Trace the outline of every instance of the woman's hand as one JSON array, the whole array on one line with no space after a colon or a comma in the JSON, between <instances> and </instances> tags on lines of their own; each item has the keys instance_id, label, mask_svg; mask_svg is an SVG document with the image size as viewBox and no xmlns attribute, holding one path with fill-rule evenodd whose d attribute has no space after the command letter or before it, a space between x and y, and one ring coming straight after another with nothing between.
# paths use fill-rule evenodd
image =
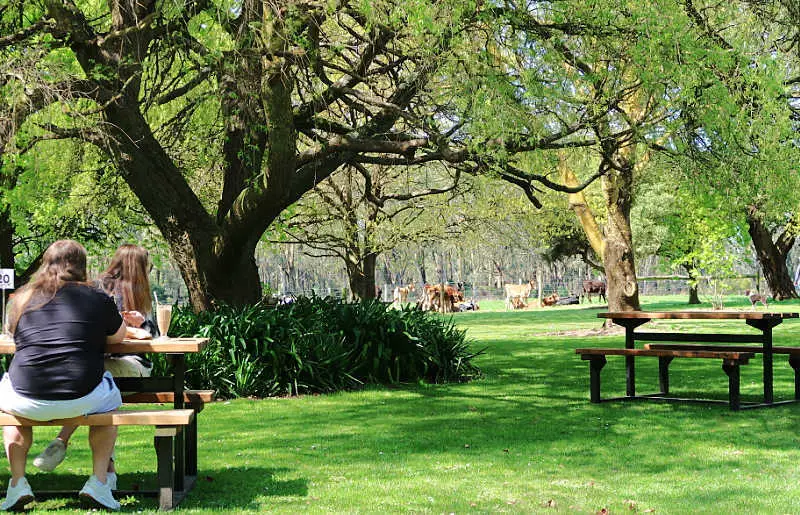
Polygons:
<instances>
[{"instance_id":1,"label":"woman's hand","mask_svg":"<svg viewBox=\"0 0 800 515\"><path fill-rule=\"evenodd\" d=\"M122 317L128 326L132 327L137 328L141 327L145 320L145 318L140 312L136 311L122 311L121 313Z\"/></svg>"}]
</instances>

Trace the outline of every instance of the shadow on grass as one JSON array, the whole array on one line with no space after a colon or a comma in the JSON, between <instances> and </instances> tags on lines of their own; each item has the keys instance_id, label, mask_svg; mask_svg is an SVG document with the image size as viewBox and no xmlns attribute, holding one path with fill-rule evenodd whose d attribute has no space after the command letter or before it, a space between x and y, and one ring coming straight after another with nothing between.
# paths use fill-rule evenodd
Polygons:
<instances>
[{"instance_id":1,"label":"shadow on grass","mask_svg":"<svg viewBox=\"0 0 800 515\"><path fill-rule=\"evenodd\" d=\"M275 496L286 497L306 497L308 493L308 481L304 478L281 480L275 476L283 476L292 471L287 468L249 467L234 467L219 469L203 469L193 488L179 506L181 509L200 508L220 510L245 509L258 509L262 505L258 498ZM77 496L52 498L41 492L45 489L58 490L80 490L86 477L75 475L49 474L37 474L28 478L35 495L38 491L41 500L30 507L40 509L73 509L80 510L87 507L87 503ZM124 490L145 491L158 491L154 473L122 473L119 478L119 488ZM123 512L154 511L158 509L158 497L142 495L126 495L114 494L121 503Z\"/></svg>"}]
</instances>

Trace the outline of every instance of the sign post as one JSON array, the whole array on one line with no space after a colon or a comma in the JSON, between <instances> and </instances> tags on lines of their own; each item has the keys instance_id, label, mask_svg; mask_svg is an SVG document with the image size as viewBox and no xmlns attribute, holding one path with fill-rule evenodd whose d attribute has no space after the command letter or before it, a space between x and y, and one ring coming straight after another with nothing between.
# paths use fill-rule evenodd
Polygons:
<instances>
[{"instance_id":1,"label":"sign post","mask_svg":"<svg viewBox=\"0 0 800 515\"><path fill-rule=\"evenodd\" d=\"M14 269L4 269L0 269L0 290L14 290L14 281L15 273ZM5 332L6 320L6 297L5 292L2 292L2 328L0 328L0 332Z\"/></svg>"}]
</instances>

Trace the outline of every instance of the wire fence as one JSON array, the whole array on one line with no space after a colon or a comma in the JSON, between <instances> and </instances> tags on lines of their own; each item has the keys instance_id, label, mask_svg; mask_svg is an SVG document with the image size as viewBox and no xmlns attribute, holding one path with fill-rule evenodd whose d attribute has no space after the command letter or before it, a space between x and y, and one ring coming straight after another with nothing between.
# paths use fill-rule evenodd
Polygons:
<instances>
[{"instance_id":1,"label":"wire fence","mask_svg":"<svg viewBox=\"0 0 800 515\"><path fill-rule=\"evenodd\" d=\"M745 291L761 292L766 289L762 277L755 275L726 278L701 278L698 282L698 294L701 298L708 297L721 292L727 295L744 294ZM689 278L672 276L657 277L643 277L638 279L639 294L646 296L689 295ZM449 286L460 287L464 293L464 298L478 301L487 300L505 300L505 290L492 285L448 282ZM583 279L572 278L568 280L563 279L542 283L542 297L555 294L562 298L582 295ZM317 296L350 299L350 291L342 288L320 288L307 290L289 291L273 295L277 298L284 296ZM377 287L378 299L391 303L396 285L382 284ZM416 285L416 289L408 294L408 300L414 302L418 299L423 285ZM533 287L530 294L531 299L539 296L537 288Z\"/></svg>"}]
</instances>

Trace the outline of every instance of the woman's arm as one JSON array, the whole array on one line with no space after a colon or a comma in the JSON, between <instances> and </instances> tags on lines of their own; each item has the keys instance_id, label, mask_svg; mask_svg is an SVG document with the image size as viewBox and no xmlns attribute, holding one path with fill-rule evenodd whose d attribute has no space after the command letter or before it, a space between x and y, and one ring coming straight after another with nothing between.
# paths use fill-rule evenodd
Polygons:
<instances>
[{"instance_id":1,"label":"woman's arm","mask_svg":"<svg viewBox=\"0 0 800 515\"><path fill-rule=\"evenodd\" d=\"M123 320L119 328L115 334L107 336L106 341L108 343L120 343L124 339L126 332L126 324L124 320Z\"/></svg>"}]
</instances>

